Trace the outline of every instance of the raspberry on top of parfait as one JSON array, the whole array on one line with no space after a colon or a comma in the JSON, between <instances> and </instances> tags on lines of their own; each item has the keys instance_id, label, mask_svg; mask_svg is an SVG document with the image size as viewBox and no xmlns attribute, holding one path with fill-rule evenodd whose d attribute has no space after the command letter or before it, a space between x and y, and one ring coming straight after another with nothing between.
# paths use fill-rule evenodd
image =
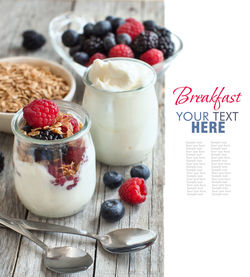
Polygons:
<instances>
[{"instance_id":1,"label":"raspberry on top of parfait","mask_svg":"<svg viewBox=\"0 0 250 277\"><path fill-rule=\"evenodd\" d=\"M23 109L23 115L25 120L27 124L22 128L22 132L26 135L33 138L43 140L53 140L66 138L71 136L77 132L82 128L82 123L77 121L77 120L73 115L60 112L57 104L52 101L44 99L37 99L26 105Z\"/></svg>"}]
</instances>

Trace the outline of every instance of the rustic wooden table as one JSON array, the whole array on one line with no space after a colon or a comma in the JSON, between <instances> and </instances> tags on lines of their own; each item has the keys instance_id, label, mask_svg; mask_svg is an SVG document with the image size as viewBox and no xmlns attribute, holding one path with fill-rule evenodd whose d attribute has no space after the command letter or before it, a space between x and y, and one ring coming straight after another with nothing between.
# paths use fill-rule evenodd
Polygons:
<instances>
[{"instance_id":1,"label":"rustic wooden table","mask_svg":"<svg viewBox=\"0 0 250 277\"><path fill-rule=\"evenodd\" d=\"M138 227L151 229L158 232L158 239L152 247L139 252L128 255L113 255L104 251L96 241L87 238L62 234L36 233L38 237L50 246L69 245L81 247L91 254L94 260L93 266L86 272L78 273L73 276L118 277L147 277L163 277L163 195L164 173L164 92L162 83L158 82L157 88L159 99L159 134L157 143L152 153L144 163L148 165L151 170L151 178L147 181L148 193L147 201L138 207L129 205L125 205L126 212L124 218L118 223L109 224L99 217L101 203L106 199L118 198L118 193L105 188L102 179L104 172L111 169L121 172L128 179L130 167L111 168L103 164L97 163L97 181L95 194L85 210L74 216L62 219L44 219L34 216L25 209L18 199L14 191L13 180L12 152L13 136L9 134L0 133L0 149L5 155L5 169L0 175L0 211L10 216L57 223L88 230L93 233L104 234L113 229L128 227ZM67 11L75 11L79 14L85 15L87 19L93 18L97 20L102 19L107 15L114 15L124 17L134 17L138 19L155 19L159 24L163 24L163 2L159 1L98 1L70 0L66 1L58 0L51 1L47 0L0 0L0 39L1 43L0 52L0 57L19 55L32 55L62 62L53 49L48 38L48 24L53 17ZM44 268L41 257L41 249L28 240L7 229L0 229L0 277L24 277L57 276ZM27 29L34 29L46 35L48 42L40 51L31 54L26 52L20 47L21 41L21 33ZM78 83L76 96L74 101L81 102L83 87L79 79L77 79Z\"/></svg>"}]
</instances>

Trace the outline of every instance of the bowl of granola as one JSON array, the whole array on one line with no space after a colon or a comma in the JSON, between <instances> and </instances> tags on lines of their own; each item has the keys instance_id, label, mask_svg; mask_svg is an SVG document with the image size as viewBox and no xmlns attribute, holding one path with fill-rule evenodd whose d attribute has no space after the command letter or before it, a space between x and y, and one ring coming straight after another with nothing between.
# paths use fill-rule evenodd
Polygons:
<instances>
[{"instance_id":1,"label":"bowl of granola","mask_svg":"<svg viewBox=\"0 0 250 277\"><path fill-rule=\"evenodd\" d=\"M20 56L21 57L12 57L0 59L0 132L4 132L11 133L11 121L14 114L19 110L32 101L36 99L60 100L71 101L75 93L76 85L74 77L66 68L55 62L40 58Z\"/></svg>"}]
</instances>

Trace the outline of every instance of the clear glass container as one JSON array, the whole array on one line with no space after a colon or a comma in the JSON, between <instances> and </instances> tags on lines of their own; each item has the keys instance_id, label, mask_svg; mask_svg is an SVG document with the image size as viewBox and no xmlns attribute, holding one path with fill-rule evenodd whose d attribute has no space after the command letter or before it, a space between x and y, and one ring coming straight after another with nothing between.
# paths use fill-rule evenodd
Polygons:
<instances>
[{"instance_id":1,"label":"clear glass container","mask_svg":"<svg viewBox=\"0 0 250 277\"><path fill-rule=\"evenodd\" d=\"M22 133L21 130L25 123L22 110L18 111L15 115L12 121L12 130L15 136L13 149L14 177L15 187L18 197L26 208L36 215L46 217L63 217L72 215L80 211L90 200L94 192L96 183L96 167L95 150L89 130L90 130L91 123L88 115L81 106L70 102L62 101L54 101L58 104L60 112L71 114L83 125L82 129L78 132L70 137L62 139L49 141L36 139L30 137Z\"/></svg>"},{"instance_id":2,"label":"clear glass container","mask_svg":"<svg viewBox=\"0 0 250 277\"><path fill-rule=\"evenodd\" d=\"M91 118L92 122L91 132L96 151L97 160L109 165L121 166L134 164L144 160L151 151L157 138L158 126L158 103L155 90L156 72L151 66L139 60L126 58L113 58L104 60L104 62L112 60L118 62L124 60L134 63L139 63L143 66L148 67L151 73L151 80L148 80L147 85L133 90L115 92L107 91L94 87L89 78L89 73L92 67L90 66L86 71L83 78L85 89L83 101L83 106L88 112Z\"/></svg>"}]
</instances>

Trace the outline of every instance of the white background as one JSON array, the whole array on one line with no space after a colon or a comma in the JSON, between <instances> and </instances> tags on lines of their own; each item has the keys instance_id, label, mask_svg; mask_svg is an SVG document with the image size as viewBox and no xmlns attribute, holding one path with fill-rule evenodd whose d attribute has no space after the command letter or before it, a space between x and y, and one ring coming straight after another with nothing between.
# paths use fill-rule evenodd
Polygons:
<instances>
[{"instance_id":1,"label":"white background","mask_svg":"<svg viewBox=\"0 0 250 277\"><path fill-rule=\"evenodd\" d=\"M240 0L236 1L216 0L205 1L199 0L166 0L166 26L181 37L184 43L184 49L167 71L166 76L166 171L165 200L165 277L250 277L250 137L249 132L250 92L249 88L250 72L249 68L250 56L250 16L249 1ZM232 192L230 196L214 197L210 195L202 197L190 197L186 195L185 168L185 142L192 140L214 141L221 140L227 141L231 144L232 184ZM239 111L238 122L226 124L226 134L212 135L206 134L200 135L192 134L188 123L181 123L177 121L176 111L212 111L212 104L186 104L179 106L174 105L176 98L172 93L175 88L186 85L192 87L196 93L210 94L217 86L221 87L225 86L227 91L232 94L242 92L241 102L236 104L224 104L219 111Z\"/></svg>"}]
</instances>

